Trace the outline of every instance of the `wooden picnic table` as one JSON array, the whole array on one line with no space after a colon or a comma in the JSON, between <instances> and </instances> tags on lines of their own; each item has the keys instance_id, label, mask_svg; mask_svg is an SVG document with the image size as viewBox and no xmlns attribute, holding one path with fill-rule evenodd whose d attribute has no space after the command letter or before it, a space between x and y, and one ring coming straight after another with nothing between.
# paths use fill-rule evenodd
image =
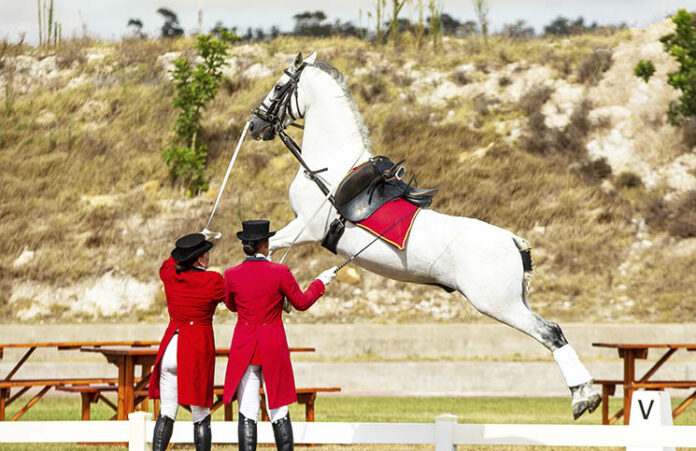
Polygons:
<instances>
[{"instance_id":1,"label":"wooden picnic table","mask_svg":"<svg viewBox=\"0 0 696 451\"><path fill-rule=\"evenodd\" d=\"M661 390L668 388L696 388L696 380L681 381L667 380L651 380L652 377L674 353L681 349L689 351L696 351L696 344L671 344L661 343L645 344L623 343L592 343L596 347L617 349L619 357L623 360L623 380L594 380L603 386L603 405L602 409L603 419L603 424L613 424L623 415L625 425L629 424L631 403L633 392L638 389ZM666 350L660 358L640 379L636 380L635 369L635 359L647 359L649 349ZM616 385L623 385L624 395L624 406L613 417L609 419L608 402L609 396L614 394ZM696 390L688 396L673 410L673 417L678 417L696 398Z\"/></svg>"},{"instance_id":2,"label":"wooden picnic table","mask_svg":"<svg viewBox=\"0 0 696 451\"><path fill-rule=\"evenodd\" d=\"M98 347L103 346L122 346L145 347L159 344L159 341L122 340L118 341L76 341L54 342L0 344L0 360L4 357L4 349L27 349L18 362L0 382L0 421L4 421L6 417L6 408L34 386L42 388L19 412L12 417L10 421L16 421L48 392L51 388L65 384L77 384L108 383L113 381L109 378L79 378L21 379L13 378L34 352L39 348L55 348L59 350L77 350L84 346ZM18 390L13 396L12 392L14 388Z\"/></svg>"},{"instance_id":3,"label":"wooden picnic table","mask_svg":"<svg viewBox=\"0 0 696 451\"><path fill-rule=\"evenodd\" d=\"M147 399L147 394L143 391L148 384L151 370L158 352L158 348L146 348L97 346L85 346L80 349L84 352L97 352L105 356L108 362L118 366L118 391L116 420L126 420L129 413L133 412L136 406ZM228 356L230 348L216 348L216 357ZM290 348L290 352L314 352L315 348ZM142 367L141 379L136 383L135 372L136 365Z\"/></svg>"}]
</instances>

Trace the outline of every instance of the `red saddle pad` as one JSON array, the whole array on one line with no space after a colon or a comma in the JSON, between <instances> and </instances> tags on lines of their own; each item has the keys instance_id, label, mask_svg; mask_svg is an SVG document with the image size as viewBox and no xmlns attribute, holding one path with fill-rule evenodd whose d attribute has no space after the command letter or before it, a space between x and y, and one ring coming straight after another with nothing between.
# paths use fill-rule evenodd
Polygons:
<instances>
[{"instance_id":1,"label":"red saddle pad","mask_svg":"<svg viewBox=\"0 0 696 451\"><path fill-rule=\"evenodd\" d=\"M420 208L401 198L386 203L370 216L356 225L368 231L377 236L384 234L381 239L392 245L396 246L400 250L404 249L412 226L416 216Z\"/></svg>"}]
</instances>

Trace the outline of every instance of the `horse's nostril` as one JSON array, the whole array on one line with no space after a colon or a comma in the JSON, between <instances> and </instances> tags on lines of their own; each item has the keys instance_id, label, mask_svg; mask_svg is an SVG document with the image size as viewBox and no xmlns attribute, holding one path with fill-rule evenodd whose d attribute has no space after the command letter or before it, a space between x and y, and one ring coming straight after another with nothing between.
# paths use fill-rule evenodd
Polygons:
<instances>
[{"instance_id":1,"label":"horse's nostril","mask_svg":"<svg viewBox=\"0 0 696 451\"><path fill-rule=\"evenodd\" d=\"M253 132L254 130L254 123L255 122L251 121L249 127L249 131Z\"/></svg>"}]
</instances>

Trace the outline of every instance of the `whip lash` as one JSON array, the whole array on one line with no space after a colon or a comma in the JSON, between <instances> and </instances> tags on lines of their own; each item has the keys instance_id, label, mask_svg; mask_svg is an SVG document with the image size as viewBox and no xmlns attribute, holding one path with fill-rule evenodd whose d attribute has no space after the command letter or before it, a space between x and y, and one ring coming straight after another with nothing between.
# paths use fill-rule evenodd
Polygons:
<instances>
[{"instance_id":1,"label":"whip lash","mask_svg":"<svg viewBox=\"0 0 696 451\"><path fill-rule=\"evenodd\" d=\"M210 216L204 228L201 233L202 233L208 238L220 239L222 235L220 232L213 232L208 229L211 223L224 190L230 174L231 170L234 165L243 141L250 125L250 120L247 121L239 139L234 153L230 161L215 202Z\"/></svg>"}]
</instances>

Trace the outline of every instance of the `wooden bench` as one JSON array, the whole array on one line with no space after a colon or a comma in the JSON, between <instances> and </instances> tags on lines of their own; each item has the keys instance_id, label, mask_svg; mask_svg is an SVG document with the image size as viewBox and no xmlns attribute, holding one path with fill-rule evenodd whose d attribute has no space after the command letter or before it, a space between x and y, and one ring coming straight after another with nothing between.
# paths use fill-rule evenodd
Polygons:
<instances>
[{"instance_id":1,"label":"wooden bench","mask_svg":"<svg viewBox=\"0 0 696 451\"><path fill-rule=\"evenodd\" d=\"M616 387L625 383L621 380L599 379L593 381L594 383L602 386L602 420L603 424L615 424L623 415L625 409L620 409L615 415L609 418L609 407L608 402L610 396L614 396L616 392ZM658 381L647 381L643 382L637 381L632 383L633 389L659 390L663 390L667 388L682 389L696 388L696 381ZM673 411L673 418L675 418L685 410L696 398L696 391L681 402L681 404Z\"/></svg>"},{"instance_id":2,"label":"wooden bench","mask_svg":"<svg viewBox=\"0 0 696 451\"><path fill-rule=\"evenodd\" d=\"M341 389L337 387L325 387L321 388L296 388L298 403L305 405L305 421L312 422L316 419L314 414L316 397L318 393L322 392L326 393L331 392L340 392ZM210 412L214 412L223 406L223 399L222 399L224 388L223 386L215 386L214 392L216 399ZM262 417L262 421L269 421L268 413L266 409L265 393L262 387L260 390L260 398ZM224 416L225 421L233 421L232 403L224 405Z\"/></svg>"},{"instance_id":3,"label":"wooden bench","mask_svg":"<svg viewBox=\"0 0 696 451\"><path fill-rule=\"evenodd\" d=\"M136 348L145 348L159 344L159 341L133 340L119 341L85 341L26 343L0 343L0 360L5 356L5 349L26 349L21 358L9 372L0 382L0 421L6 421L6 408L33 387L41 387L40 391L16 414L10 420L16 421L44 396L52 388L60 385L71 384L78 384L89 385L103 383L117 383L117 379L112 378L34 379L12 379L15 375L37 349L54 348L61 351L66 350L78 350L84 346L109 346L113 345L130 346ZM19 389L16 394L11 393L14 389Z\"/></svg>"},{"instance_id":4,"label":"wooden bench","mask_svg":"<svg viewBox=\"0 0 696 451\"><path fill-rule=\"evenodd\" d=\"M57 385L56 390L73 393L80 393L82 402L81 411L82 420L90 420L91 416L91 405L101 400L115 411L117 411L117 406L102 394L104 392L110 392L115 393L118 389L114 382L107 385L101 384L88 385L84 384L74 385ZM296 389L299 404L305 405L305 421L314 421L315 400L318 393L339 392L341 388L333 387L326 388L300 388ZM212 414L224 405L222 399L224 388L223 386L215 386L214 393L217 398L211 409ZM262 387L260 391L261 412L263 421L268 421L269 419L265 404L265 393ZM224 417L225 421L233 421L233 416L232 405L228 404L224 406ZM147 398L147 392L143 390L137 393L138 396L137 401L144 402ZM155 415L158 415L159 404L156 400L155 405ZM183 406L188 410L187 406ZM143 410L147 410L146 406Z\"/></svg>"},{"instance_id":5,"label":"wooden bench","mask_svg":"<svg viewBox=\"0 0 696 451\"><path fill-rule=\"evenodd\" d=\"M119 379L111 378L69 378L65 379L17 379L0 381L0 421L5 421L5 409L30 389L34 387L41 387L41 390L17 413L9 421L16 421L44 396L51 388L66 385L116 384ZM10 392L15 388L19 389L13 396Z\"/></svg>"},{"instance_id":6,"label":"wooden bench","mask_svg":"<svg viewBox=\"0 0 696 451\"><path fill-rule=\"evenodd\" d=\"M56 391L61 391L73 393L79 393L81 396L81 419L86 421L91 419L91 404L95 404L100 400L116 412L118 407L101 393L106 392L117 393L119 387L115 384L101 385L60 385L56 387ZM148 398L146 389L136 392L137 397L136 399L142 410L146 411L149 409L147 403ZM159 411L159 405L158 400L155 400L155 411ZM116 414L109 419L113 420L116 418Z\"/></svg>"}]
</instances>

